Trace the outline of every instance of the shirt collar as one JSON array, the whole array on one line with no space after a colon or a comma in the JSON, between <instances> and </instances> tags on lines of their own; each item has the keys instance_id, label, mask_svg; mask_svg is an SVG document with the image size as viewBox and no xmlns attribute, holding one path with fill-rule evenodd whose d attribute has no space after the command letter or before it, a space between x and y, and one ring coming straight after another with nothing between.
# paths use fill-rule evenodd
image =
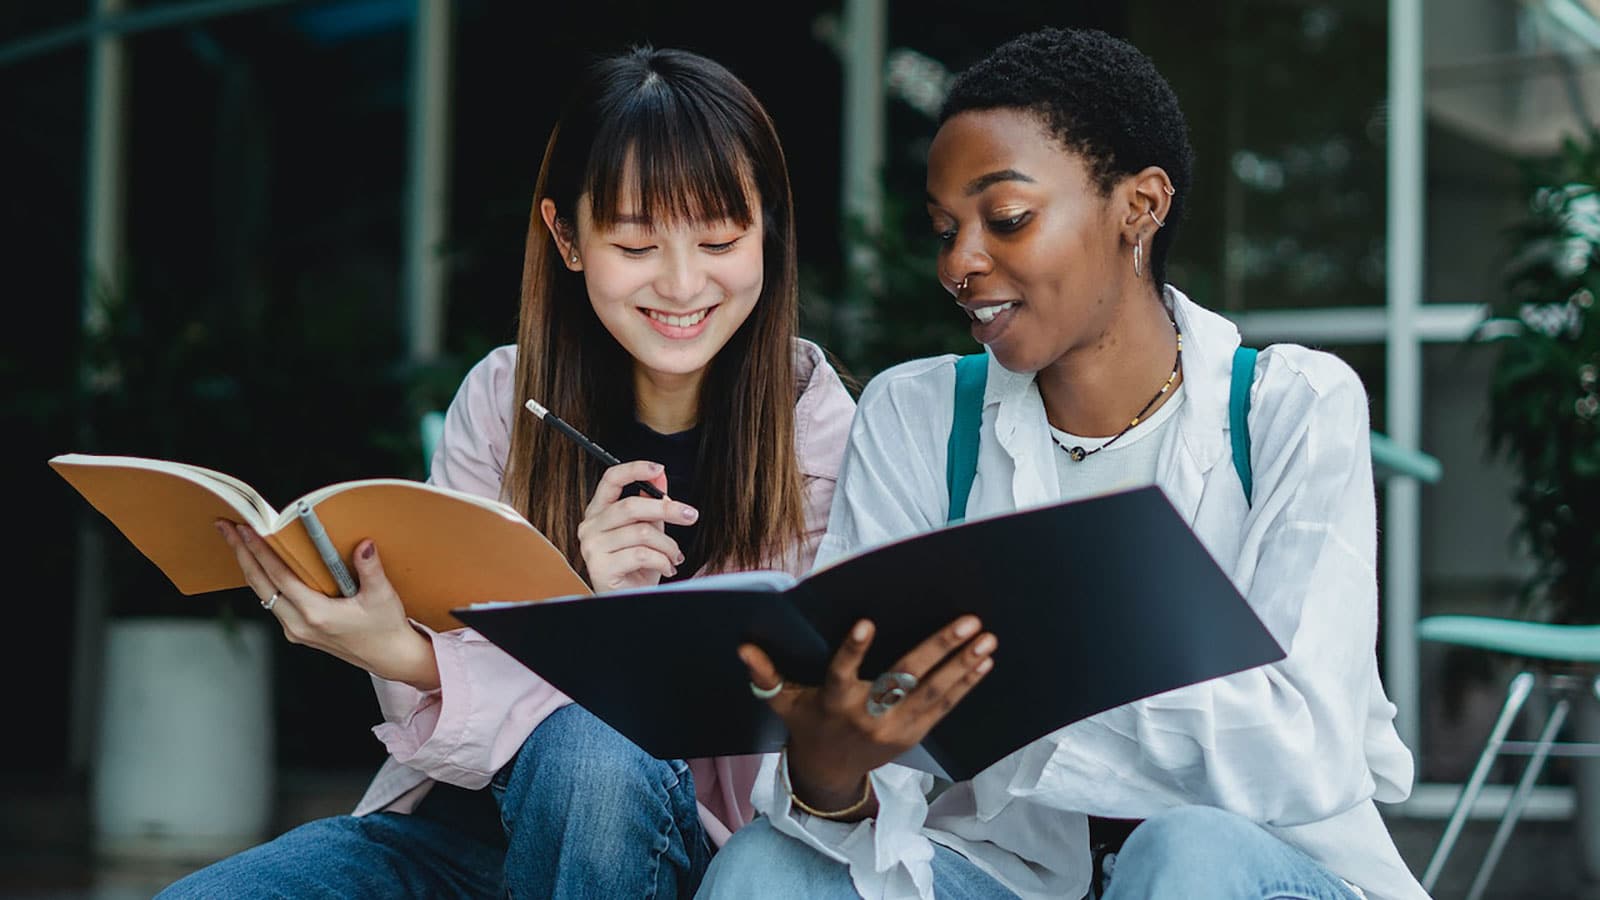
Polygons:
<instances>
[{"instance_id":1,"label":"shirt collar","mask_svg":"<svg viewBox=\"0 0 1600 900\"><path fill-rule=\"evenodd\" d=\"M1183 335L1182 366L1186 400L1178 412L1174 439L1167 442L1157 466L1170 495L1176 482L1190 480L1178 477L1179 471L1202 475L1223 459L1228 449L1226 428L1233 353L1241 341L1237 327L1231 321L1194 303L1178 289L1167 284L1163 295ZM1003 368L990 353L983 405L998 407L994 416L996 439L1014 460L1020 460L1023 443L1040 443L1048 440L1042 402L1032 373L1016 373ZM1181 508L1198 503L1198 494L1192 498L1172 498Z\"/></svg>"}]
</instances>

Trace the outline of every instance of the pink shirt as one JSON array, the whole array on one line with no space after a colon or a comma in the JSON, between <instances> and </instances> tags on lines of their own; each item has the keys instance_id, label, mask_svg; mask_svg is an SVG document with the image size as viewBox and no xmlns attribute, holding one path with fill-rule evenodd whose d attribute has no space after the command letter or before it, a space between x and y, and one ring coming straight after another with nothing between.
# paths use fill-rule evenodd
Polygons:
<instances>
[{"instance_id":1,"label":"pink shirt","mask_svg":"<svg viewBox=\"0 0 1600 900\"><path fill-rule=\"evenodd\" d=\"M424 693L406 684L372 678L385 721L373 729L390 754L352 814L359 816L378 811L411 812L436 780L471 789L484 788L499 769L512 759L536 726L570 699L470 628L441 633L429 632L437 658L442 688ZM512 424L518 408L514 394L515 346L495 348L468 373L450 406L431 468L430 482L499 499ZM796 452L804 481L807 538L792 566L796 575L808 570L827 523L832 494L856 405L816 344L796 341ZM695 783L701 821L716 847L753 818L750 792L762 760L761 756L688 759Z\"/></svg>"}]
</instances>

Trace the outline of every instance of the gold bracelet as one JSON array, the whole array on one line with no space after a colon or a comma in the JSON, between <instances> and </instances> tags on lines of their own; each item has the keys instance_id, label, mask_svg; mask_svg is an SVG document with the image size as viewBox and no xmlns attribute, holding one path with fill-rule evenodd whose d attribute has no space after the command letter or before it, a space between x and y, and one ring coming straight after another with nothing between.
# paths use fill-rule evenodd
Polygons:
<instances>
[{"instance_id":1,"label":"gold bracelet","mask_svg":"<svg viewBox=\"0 0 1600 900\"><path fill-rule=\"evenodd\" d=\"M873 788L870 774L864 779L865 783L864 791L860 799L846 808L830 811L818 809L809 805L797 796L788 777L787 748L786 743L780 750L779 772L784 781L784 785L793 805L812 816L837 821L854 814L867 805L873 797Z\"/></svg>"}]
</instances>

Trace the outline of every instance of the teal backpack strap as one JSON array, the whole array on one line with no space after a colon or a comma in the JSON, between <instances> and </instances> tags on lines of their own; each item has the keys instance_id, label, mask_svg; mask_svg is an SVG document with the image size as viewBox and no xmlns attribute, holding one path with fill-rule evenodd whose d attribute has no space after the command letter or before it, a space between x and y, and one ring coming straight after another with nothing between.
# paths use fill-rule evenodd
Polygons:
<instances>
[{"instance_id":1,"label":"teal backpack strap","mask_svg":"<svg viewBox=\"0 0 1600 900\"><path fill-rule=\"evenodd\" d=\"M952 426L947 445L947 485L949 500L948 523L953 524L964 520L967 502L977 467L982 411L988 363L985 352L963 356L957 360Z\"/></svg>"},{"instance_id":2,"label":"teal backpack strap","mask_svg":"<svg viewBox=\"0 0 1600 900\"><path fill-rule=\"evenodd\" d=\"M1258 350L1240 345L1235 352L1232 370L1229 409L1230 430L1233 462L1243 488L1248 506L1252 500L1252 479L1248 417L1251 400L1251 390Z\"/></svg>"}]
</instances>

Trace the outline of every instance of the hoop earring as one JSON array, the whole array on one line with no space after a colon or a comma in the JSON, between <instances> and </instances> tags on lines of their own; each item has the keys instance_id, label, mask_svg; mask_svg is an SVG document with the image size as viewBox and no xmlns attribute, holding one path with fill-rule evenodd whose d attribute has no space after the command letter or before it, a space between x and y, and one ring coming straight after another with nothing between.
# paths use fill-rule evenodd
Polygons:
<instances>
[{"instance_id":1,"label":"hoop earring","mask_svg":"<svg viewBox=\"0 0 1600 900\"><path fill-rule=\"evenodd\" d=\"M1142 278L1142 237L1136 240L1133 257L1133 263L1136 276Z\"/></svg>"},{"instance_id":2,"label":"hoop earring","mask_svg":"<svg viewBox=\"0 0 1600 900\"><path fill-rule=\"evenodd\" d=\"M1164 220L1155 216L1153 210L1154 209L1147 209L1147 213L1152 220L1157 224L1158 228L1164 227Z\"/></svg>"}]
</instances>

